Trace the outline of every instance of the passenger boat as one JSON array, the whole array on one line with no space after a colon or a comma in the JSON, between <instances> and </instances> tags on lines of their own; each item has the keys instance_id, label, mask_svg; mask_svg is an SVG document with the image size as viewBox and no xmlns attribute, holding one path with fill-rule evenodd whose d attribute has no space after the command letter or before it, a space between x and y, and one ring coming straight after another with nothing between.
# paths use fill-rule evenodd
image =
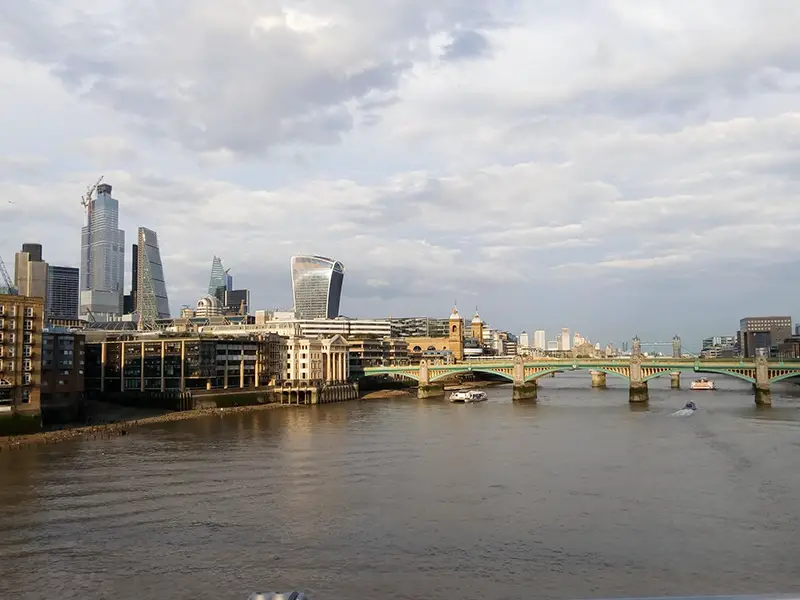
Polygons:
<instances>
[{"instance_id":1,"label":"passenger boat","mask_svg":"<svg viewBox=\"0 0 800 600\"><path fill-rule=\"evenodd\" d=\"M715 390L716 388L714 381L712 381L704 377L691 382L690 389L695 391L710 390Z\"/></svg>"},{"instance_id":2,"label":"passenger boat","mask_svg":"<svg viewBox=\"0 0 800 600\"><path fill-rule=\"evenodd\" d=\"M449 399L451 403L467 403L480 402L488 400L488 396L485 392L477 390L461 390L454 392L450 395Z\"/></svg>"}]
</instances>

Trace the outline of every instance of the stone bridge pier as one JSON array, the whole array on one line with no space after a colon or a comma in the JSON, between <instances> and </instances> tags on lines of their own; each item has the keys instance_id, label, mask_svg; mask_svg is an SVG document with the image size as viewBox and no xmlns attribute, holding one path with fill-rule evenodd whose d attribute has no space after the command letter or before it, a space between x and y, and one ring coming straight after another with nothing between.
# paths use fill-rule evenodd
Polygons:
<instances>
[{"instance_id":1,"label":"stone bridge pier","mask_svg":"<svg viewBox=\"0 0 800 600\"><path fill-rule=\"evenodd\" d=\"M422 399L429 398L434 398L443 396L445 392L443 384L431 383L430 380L429 367L426 360L420 360L419 373L418 398Z\"/></svg>"},{"instance_id":2,"label":"stone bridge pier","mask_svg":"<svg viewBox=\"0 0 800 600\"><path fill-rule=\"evenodd\" d=\"M770 384L768 359L762 355L755 358L755 376L756 382L754 385L755 399L755 403L760 406L772 406Z\"/></svg>"},{"instance_id":3,"label":"stone bridge pier","mask_svg":"<svg viewBox=\"0 0 800 600\"><path fill-rule=\"evenodd\" d=\"M642 370L642 359L640 355L635 355L631 357L629 366L630 374L629 402L633 404L638 403L647 403L649 400L649 392L647 382L643 381Z\"/></svg>"},{"instance_id":4,"label":"stone bridge pier","mask_svg":"<svg viewBox=\"0 0 800 600\"><path fill-rule=\"evenodd\" d=\"M593 370L590 372L591 376L591 384L593 388L607 388L607 376L605 372Z\"/></svg>"},{"instance_id":5,"label":"stone bridge pier","mask_svg":"<svg viewBox=\"0 0 800 600\"><path fill-rule=\"evenodd\" d=\"M516 356L514 360L513 369L513 384L512 399L515 401L536 401L538 393L538 383L534 380L526 383L524 359L520 356Z\"/></svg>"}]
</instances>

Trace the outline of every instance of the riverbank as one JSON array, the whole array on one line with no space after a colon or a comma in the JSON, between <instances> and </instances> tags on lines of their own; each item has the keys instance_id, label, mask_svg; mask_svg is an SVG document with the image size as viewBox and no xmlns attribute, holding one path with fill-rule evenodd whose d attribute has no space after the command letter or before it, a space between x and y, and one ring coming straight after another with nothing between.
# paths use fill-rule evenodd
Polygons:
<instances>
[{"instance_id":1,"label":"riverbank","mask_svg":"<svg viewBox=\"0 0 800 600\"><path fill-rule=\"evenodd\" d=\"M6 437L0 438L0 452L8 451L46 444L58 443L66 441L106 439L117 436L127 435L131 429L152 424L165 423L218 415L224 415L279 408L286 405L274 403L224 408L201 409L173 412L140 418L133 418L97 425L81 426L32 434Z\"/></svg>"}]
</instances>

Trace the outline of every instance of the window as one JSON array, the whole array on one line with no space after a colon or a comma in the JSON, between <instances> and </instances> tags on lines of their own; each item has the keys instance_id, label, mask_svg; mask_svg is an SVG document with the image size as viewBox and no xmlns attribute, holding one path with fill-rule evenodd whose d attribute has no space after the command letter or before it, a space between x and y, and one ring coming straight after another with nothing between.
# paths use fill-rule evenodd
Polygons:
<instances>
[{"instance_id":1,"label":"window","mask_svg":"<svg viewBox=\"0 0 800 600\"><path fill-rule=\"evenodd\" d=\"M32 334L30 333L24 333L23 336L23 343L26 344L31 344L33 343Z\"/></svg>"},{"instance_id":2,"label":"window","mask_svg":"<svg viewBox=\"0 0 800 600\"><path fill-rule=\"evenodd\" d=\"M27 318L24 322L24 329L27 331L32 331L33 329L33 321Z\"/></svg>"},{"instance_id":3,"label":"window","mask_svg":"<svg viewBox=\"0 0 800 600\"><path fill-rule=\"evenodd\" d=\"M5 313L5 307L4 305L0 305L0 316L4 315Z\"/></svg>"},{"instance_id":4,"label":"window","mask_svg":"<svg viewBox=\"0 0 800 600\"><path fill-rule=\"evenodd\" d=\"M24 374L23 375L23 385L30 385L31 383L31 375L26 373Z\"/></svg>"},{"instance_id":5,"label":"window","mask_svg":"<svg viewBox=\"0 0 800 600\"><path fill-rule=\"evenodd\" d=\"M23 362L23 370L27 371L31 371L33 367L32 362L30 359L25 359Z\"/></svg>"},{"instance_id":6,"label":"window","mask_svg":"<svg viewBox=\"0 0 800 600\"><path fill-rule=\"evenodd\" d=\"M25 310L25 316L29 318L32 318L34 315L34 311L32 307L27 307Z\"/></svg>"},{"instance_id":7,"label":"window","mask_svg":"<svg viewBox=\"0 0 800 600\"><path fill-rule=\"evenodd\" d=\"M30 402L30 390L28 389L23 389L22 392L22 403L26 404Z\"/></svg>"},{"instance_id":8,"label":"window","mask_svg":"<svg viewBox=\"0 0 800 600\"><path fill-rule=\"evenodd\" d=\"M29 346L25 346L23 349L23 356L26 357L31 357L32 355L32 348Z\"/></svg>"},{"instance_id":9,"label":"window","mask_svg":"<svg viewBox=\"0 0 800 600\"><path fill-rule=\"evenodd\" d=\"M7 361L7 371L12 372L15 370L15 365L14 361Z\"/></svg>"}]
</instances>

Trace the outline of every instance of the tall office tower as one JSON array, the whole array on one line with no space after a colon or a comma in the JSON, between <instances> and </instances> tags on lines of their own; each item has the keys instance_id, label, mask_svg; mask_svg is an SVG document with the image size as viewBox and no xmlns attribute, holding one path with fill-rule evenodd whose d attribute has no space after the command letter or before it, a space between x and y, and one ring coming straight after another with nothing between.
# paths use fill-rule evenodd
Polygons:
<instances>
[{"instance_id":1,"label":"tall office tower","mask_svg":"<svg viewBox=\"0 0 800 600\"><path fill-rule=\"evenodd\" d=\"M568 328L562 328L560 336L558 339L559 341L559 346L558 350L567 351L571 349L570 338L570 332Z\"/></svg>"},{"instance_id":2,"label":"tall office tower","mask_svg":"<svg viewBox=\"0 0 800 600\"><path fill-rule=\"evenodd\" d=\"M232 277L231 280L231 288L228 287L229 276L223 265L221 258L214 256L212 262L212 266L208 289L208 295L218 297L222 303L224 300L224 291L232 288Z\"/></svg>"},{"instance_id":3,"label":"tall office tower","mask_svg":"<svg viewBox=\"0 0 800 600\"><path fill-rule=\"evenodd\" d=\"M112 186L107 184L97 185L97 193L95 198L91 199L87 208L87 223L82 229L80 315L86 315L91 313L102 318L121 314L123 309L125 237L124 232L119 229L119 202L111 196Z\"/></svg>"},{"instance_id":4,"label":"tall office tower","mask_svg":"<svg viewBox=\"0 0 800 600\"><path fill-rule=\"evenodd\" d=\"M518 347L523 348L529 348L530 344L529 339L529 334L525 331L520 333L518 340Z\"/></svg>"},{"instance_id":5,"label":"tall office tower","mask_svg":"<svg viewBox=\"0 0 800 600\"><path fill-rule=\"evenodd\" d=\"M42 245L29 243L22 246L22 250L15 255L15 285L20 296L37 297L45 301L47 297L47 286L48 264L42 260Z\"/></svg>"},{"instance_id":6,"label":"tall office tower","mask_svg":"<svg viewBox=\"0 0 800 600\"><path fill-rule=\"evenodd\" d=\"M57 266L49 266L47 280L47 295L46 308L47 320L59 319L74 320L79 319L80 279L80 273L78 268Z\"/></svg>"},{"instance_id":7,"label":"tall office tower","mask_svg":"<svg viewBox=\"0 0 800 600\"><path fill-rule=\"evenodd\" d=\"M157 236L156 232L143 227L138 227L138 262L137 273L138 277L136 295L137 310L139 314L141 324L152 325L156 319L169 318L170 314L169 304Z\"/></svg>"},{"instance_id":8,"label":"tall office tower","mask_svg":"<svg viewBox=\"0 0 800 600\"><path fill-rule=\"evenodd\" d=\"M538 350L547 350L547 345L546 334L545 330L536 330L534 333L533 343L533 347Z\"/></svg>"},{"instance_id":9,"label":"tall office tower","mask_svg":"<svg viewBox=\"0 0 800 600\"><path fill-rule=\"evenodd\" d=\"M341 262L326 257L311 255L304 255L291 257L292 285L295 311L300 319L329 318L339 317L340 303L345 269Z\"/></svg>"}]
</instances>

